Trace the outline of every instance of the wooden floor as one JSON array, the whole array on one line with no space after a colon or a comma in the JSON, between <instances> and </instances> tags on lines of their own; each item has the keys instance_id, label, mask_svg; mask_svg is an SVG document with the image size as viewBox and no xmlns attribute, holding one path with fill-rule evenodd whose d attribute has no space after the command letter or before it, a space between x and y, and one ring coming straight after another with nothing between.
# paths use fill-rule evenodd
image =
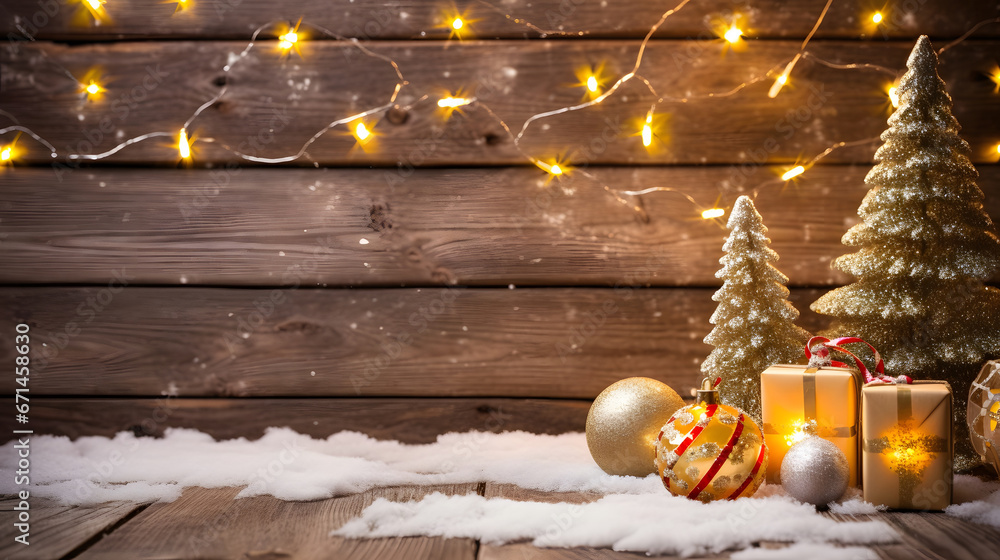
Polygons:
<instances>
[{"instance_id":1,"label":"wooden floor","mask_svg":"<svg viewBox=\"0 0 1000 560\"><path fill-rule=\"evenodd\" d=\"M15 528L9 523L0 524L0 558L23 559L79 558L84 559L318 559L497 560L615 559L644 558L641 554L616 552L604 549L541 549L524 543L499 546L485 544L469 539L448 539L428 537L358 540L329 537L328 533L356 515L380 496L397 501L416 499L434 490L449 494L478 493L485 496L540 501L587 502L600 496L593 494L536 492L506 485L485 483L421 487L398 487L380 488L349 496L310 502L285 502L269 496L234 500L239 488L189 489L174 503L140 504L111 503L93 507L61 507L36 501L32 505L32 527L30 548L13 542ZM898 529L902 542L872 548L882 559L941 559L980 560L995 558L1000 547L1000 529L965 522L941 513L910 513L894 512L868 516L824 515L844 521L878 517ZM0 500L0 511L12 512L14 501ZM756 545L765 548L783 548L783 543L761 542Z\"/></svg>"}]
</instances>

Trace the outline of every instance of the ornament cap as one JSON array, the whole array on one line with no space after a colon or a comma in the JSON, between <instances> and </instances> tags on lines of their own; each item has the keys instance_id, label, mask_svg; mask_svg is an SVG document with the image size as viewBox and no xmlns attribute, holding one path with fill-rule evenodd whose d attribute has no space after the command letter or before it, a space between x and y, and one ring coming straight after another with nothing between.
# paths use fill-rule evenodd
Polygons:
<instances>
[{"instance_id":1,"label":"ornament cap","mask_svg":"<svg viewBox=\"0 0 1000 560\"><path fill-rule=\"evenodd\" d=\"M707 377L702 380L701 388L696 391L696 402L708 404L719 404L719 393L717 387L721 381L721 377L717 378L714 383Z\"/></svg>"}]
</instances>

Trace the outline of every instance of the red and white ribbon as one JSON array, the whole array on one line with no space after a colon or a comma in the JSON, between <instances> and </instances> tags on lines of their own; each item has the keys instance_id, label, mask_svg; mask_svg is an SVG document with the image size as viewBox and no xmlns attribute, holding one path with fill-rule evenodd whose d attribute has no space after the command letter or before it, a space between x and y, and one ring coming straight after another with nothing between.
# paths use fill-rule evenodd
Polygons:
<instances>
[{"instance_id":1,"label":"red and white ribbon","mask_svg":"<svg viewBox=\"0 0 1000 560\"><path fill-rule=\"evenodd\" d=\"M866 384L875 382L889 384L911 384L913 379L904 375L893 377L886 375L884 371L884 363L879 353L872 345L857 337L846 337L836 338L832 340L821 336L814 336L808 342L804 352L811 367L819 367L829 365L835 367L849 367L845 363L832 360L830 356L830 350L836 350L851 357L864 378ZM859 357L841 346L842 344L863 343L873 352L876 362L874 370L875 374L871 373Z\"/></svg>"}]
</instances>

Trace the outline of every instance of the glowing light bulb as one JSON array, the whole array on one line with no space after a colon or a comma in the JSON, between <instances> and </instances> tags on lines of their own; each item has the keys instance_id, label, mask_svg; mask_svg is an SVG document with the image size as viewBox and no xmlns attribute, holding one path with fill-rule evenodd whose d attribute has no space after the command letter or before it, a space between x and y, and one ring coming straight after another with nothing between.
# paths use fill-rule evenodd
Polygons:
<instances>
[{"instance_id":1,"label":"glowing light bulb","mask_svg":"<svg viewBox=\"0 0 1000 560\"><path fill-rule=\"evenodd\" d=\"M725 210L721 208L713 208L705 210L700 214L703 219L712 219L721 217L725 215Z\"/></svg>"},{"instance_id":2,"label":"glowing light bulb","mask_svg":"<svg viewBox=\"0 0 1000 560\"><path fill-rule=\"evenodd\" d=\"M190 146L187 132L185 128L182 128L179 133L178 148L179 154L182 159L186 159L190 158L191 154Z\"/></svg>"},{"instance_id":3,"label":"glowing light bulb","mask_svg":"<svg viewBox=\"0 0 1000 560\"><path fill-rule=\"evenodd\" d=\"M804 173L805 169L803 166L799 165L790 169L784 173L781 177L782 181L787 181Z\"/></svg>"},{"instance_id":4,"label":"glowing light bulb","mask_svg":"<svg viewBox=\"0 0 1000 560\"><path fill-rule=\"evenodd\" d=\"M898 90L896 86L890 86L887 93L894 108L898 108L900 100L898 94Z\"/></svg>"},{"instance_id":5,"label":"glowing light bulb","mask_svg":"<svg viewBox=\"0 0 1000 560\"><path fill-rule=\"evenodd\" d=\"M92 9L96 11L101 9L103 3L99 0L85 0L90 7Z\"/></svg>"},{"instance_id":6,"label":"glowing light bulb","mask_svg":"<svg viewBox=\"0 0 1000 560\"><path fill-rule=\"evenodd\" d=\"M586 85L587 89L591 92L596 94L598 86L597 78L592 75L587 78Z\"/></svg>"},{"instance_id":7,"label":"glowing light bulb","mask_svg":"<svg viewBox=\"0 0 1000 560\"><path fill-rule=\"evenodd\" d=\"M872 16L871 19L873 23L877 24L883 21L883 16L880 12L876 11Z\"/></svg>"},{"instance_id":8,"label":"glowing light bulb","mask_svg":"<svg viewBox=\"0 0 1000 560\"><path fill-rule=\"evenodd\" d=\"M734 24L724 32L724 39L728 42L732 44L736 44L741 38L743 34L741 29L740 29Z\"/></svg>"},{"instance_id":9,"label":"glowing light bulb","mask_svg":"<svg viewBox=\"0 0 1000 560\"><path fill-rule=\"evenodd\" d=\"M451 27L456 31L461 30L464 26L464 22L461 17L455 17L451 23Z\"/></svg>"},{"instance_id":10,"label":"glowing light bulb","mask_svg":"<svg viewBox=\"0 0 1000 560\"><path fill-rule=\"evenodd\" d=\"M101 90L100 86L95 83L96 82L91 82L86 88L87 93L92 95L95 94L99 93Z\"/></svg>"},{"instance_id":11,"label":"glowing light bulb","mask_svg":"<svg viewBox=\"0 0 1000 560\"><path fill-rule=\"evenodd\" d=\"M996 151L999 155L1000 153L1000 143L998 143L996 147Z\"/></svg>"},{"instance_id":12,"label":"glowing light bulb","mask_svg":"<svg viewBox=\"0 0 1000 560\"><path fill-rule=\"evenodd\" d=\"M363 142L367 140L371 135L371 133L363 123L359 122L355 128L355 134L358 139Z\"/></svg>"},{"instance_id":13,"label":"glowing light bulb","mask_svg":"<svg viewBox=\"0 0 1000 560\"><path fill-rule=\"evenodd\" d=\"M0 152L0 162L6 162L10 161L13 155L12 146L5 146Z\"/></svg>"},{"instance_id":14,"label":"glowing light bulb","mask_svg":"<svg viewBox=\"0 0 1000 560\"><path fill-rule=\"evenodd\" d=\"M284 50L287 50L291 48L297 43L298 39L298 34L294 31L289 31L279 37L279 47Z\"/></svg>"},{"instance_id":15,"label":"glowing light bulb","mask_svg":"<svg viewBox=\"0 0 1000 560\"><path fill-rule=\"evenodd\" d=\"M652 140L652 130L650 125L647 121L647 123L643 125L641 136L643 145L648 148L651 144Z\"/></svg>"},{"instance_id":16,"label":"glowing light bulb","mask_svg":"<svg viewBox=\"0 0 1000 560\"><path fill-rule=\"evenodd\" d=\"M469 98L455 97L449 96L438 100L437 105L442 108L455 108L471 104L473 100Z\"/></svg>"},{"instance_id":17,"label":"glowing light bulb","mask_svg":"<svg viewBox=\"0 0 1000 560\"><path fill-rule=\"evenodd\" d=\"M535 159L534 163L540 168L548 173L552 176L560 176L566 174L567 170L563 168L556 162L549 163Z\"/></svg>"},{"instance_id":18,"label":"glowing light bulb","mask_svg":"<svg viewBox=\"0 0 1000 560\"><path fill-rule=\"evenodd\" d=\"M802 53L797 53L786 66L782 72L772 85L768 93L768 97L772 99L776 97L783 87L788 81L791 72L802 55Z\"/></svg>"}]
</instances>

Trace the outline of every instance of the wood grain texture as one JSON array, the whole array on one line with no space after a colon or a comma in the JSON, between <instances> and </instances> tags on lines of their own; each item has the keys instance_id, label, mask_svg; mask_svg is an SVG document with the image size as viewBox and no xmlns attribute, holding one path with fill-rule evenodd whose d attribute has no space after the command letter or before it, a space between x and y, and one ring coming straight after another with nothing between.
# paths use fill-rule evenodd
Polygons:
<instances>
[{"instance_id":1,"label":"wood grain texture","mask_svg":"<svg viewBox=\"0 0 1000 560\"><path fill-rule=\"evenodd\" d=\"M849 250L839 242L844 232L858 220L856 211L868 188L862 182L870 166L816 166L794 183L784 185L775 177L780 168L747 166L593 169L594 179L578 175L548 186L537 169L420 170L399 183L387 184L383 170L244 169L228 174L220 171L100 169L84 170L61 176L43 169L16 169L0 176L0 282L108 284L124 274L128 283L270 286L385 286L447 284L491 286L524 285L591 285L718 286L715 276L726 231L723 220L701 220L701 209L731 205L739 194L753 194L781 260L777 265L795 286L840 285L850 278L828 267L831 260ZM981 165L979 184L986 194L986 211L1000 218L1000 165ZM626 192L654 186L671 187L692 197L694 205L676 193L656 192L638 197L618 196L643 210L637 212L604 189Z\"/></svg>"},{"instance_id":2,"label":"wood grain texture","mask_svg":"<svg viewBox=\"0 0 1000 560\"><path fill-rule=\"evenodd\" d=\"M890 107L886 91L893 77L873 70L840 70L821 65L812 56L838 64L867 63L902 70L913 42L813 41L782 94L773 101L766 94L776 73L799 51L799 41L764 41L725 56L720 42L658 41L647 46L639 72L666 98L693 96L687 103L667 102L656 109L667 122L658 133L658 149L647 152L637 134L654 98L639 80L632 80L603 104L534 122L522 138L519 151L485 106L516 130L532 115L580 103L584 91L573 71L581 66L605 64L607 76L621 76L633 68L639 41L598 41L385 42L373 48L396 61L409 84L399 93L398 104L411 110L386 118L374 114L367 123L377 136L361 150L342 125L321 136L295 164L399 166L404 177L412 166L530 164L524 153L544 160L562 156L577 164L752 164L759 161L790 164L818 154L837 142L874 139L885 129ZM267 158L292 155L329 123L387 104L398 79L389 64L334 41L304 43L302 58L281 57L271 41L259 44L224 76L221 69L247 45L234 42L148 42L65 46L41 41L0 50L4 86L0 98L3 109L55 145L61 154L54 162L63 171L78 164L68 153L98 154L138 135L159 131L169 135L131 145L102 161L137 164L176 165L176 135L195 110L227 86L226 95L189 125L196 165L244 162L232 150ZM999 43L973 40L946 51L939 71L956 103L954 111L978 162L994 162L999 107L991 78ZM91 102L51 61L82 77L98 61L104 61L104 96ZM434 100L461 89L479 100L447 120ZM825 162L870 163L875 142L833 151ZM48 151L24 139L18 160L45 166L54 165ZM706 94L726 92L754 79L759 81L729 97L705 98Z\"/></svg>"},{"instance_id":3,"label":"wood grain texture","mask_svg":"<svg viewBox=\"0 0 1000 560\"><path fill-rule=\"evenodd\" d=\"M312 502L287 502L268 496L234 500L239 488L206 489L190 488L174 503L152 505L122 527L80 555L79 559L194 558L242 558L259 560L280 558L366 560L373 558L392 560L472 560L475 556L475 542L468 539L449 539L422 537L391 539L351 540L329 536L329 532L357 515L377 498L382 497L395 501L413 500L435 491L450 494L476 493L477 484L465 484L436 487L398 487L374 489L361 494Z\"/></svg>"},{"instance_id":4,"label":"wood grain texture","mask_svg":"<svg viewBox=\"0 0 1000 560\"><path fill-rule=\"evenodd\" d=\"M937 512L897 512L893 511L869 515L848 515L823 512L823 515L839 522L847 522L877 520L886 522L896 530L900 537L900 542L871 547L883 560L908 560L918 558L926 560L968 560L996 556L995 552L1000 546L1000 532L997 528L968 522Z\"/></svg>"},{"instance_id":5,"label":"wood grain texture","mask_svg":"<svg viewBox=\"0 0 1000 560\"><path fill-rule=\"evenodd\" d=\"M555 434L584 430L591 401L527 399L460 399L438 398L418 399L350 398L298 399L193 399L181 397L163 397L158 399L56 398L35 397L32 402L30 427L38 434L64 435L74 439L84 436L111 436L122 431L148 436L161 436L166 428L195 429L221 440L242 437L257 440L268 427L288 427L299 433L322 439L343 430L359 431L377 439L391 439L413 444L434 442L439 434L474 430L494 432L523 430L532 433Z\"/></svg>"},{"instance_id":6,"label":"wood grain texture","mask_svg":"<svg viewBox=\"0 0 1000 560\"><path fill-rule=\"evenodd\" d=\"M30 529L28 546L15 542L14 538L21 533L13 526L16 521L14 508L18 501L6 499L0 502L0 557L12 560L26 560L30 559L49 560L62 557L83 546L120 522L143 505L139 504L112 502L95 506L60 506L50 501L30 498Z\"/></svg>"},{"instance_id":7,"label":"wood grain texture","mask_svg":"<svg viewBox=\"0 0 1000 560\"><path fill-rule=\"evenodd\" d=\"M716 307L711 289L602 289L248 290L197 288L125 288L98 311L81 314L80 306L101 299L106 288L5 288L0 291L0 316L10 332L20 321L31 325L32 395L231 396L437 396L594 398L604 387L626 376L646 376L662 380L686 396L701 378L699 365L712 349L701 342L711 326L707 321ZM797 290L792 301L804 312L800 325L816 331L821 321L804 308L822 293L818 290ZM13 361L13 344L0 348L0 361ZM5 394L14 394L13 375L1 383Z\"/></svg>"},{"instance_id":8,"label":"wood grain texture","mask_svg":"<svg viewBox=\"0 0 1000 560\"><path fill-rule=\"evenodd\" d=\"M920 558L948 560L978 560L995 556L1000 547L1000 529L968 522L948 516L942 513L925 513L891 512L878 516L897 528L903 536L903 544L911 546L920 551Z\"/></svg>"},{"instance_id":9,"label":"wood grain texture","mask_svg":"<svg viewBox=\"0 0 1000 560\"><path fill-rule=\"evenodd\" d=\"M175 15L175 5L157 0L133 0L104 7L112 18L98 26L91 25L82 6L61 1L6 0L0 7L5 32L22 39L75 39L163 37L180 38L244 38L255 28L267 22L302 16L305 31L320 25L340 35L365 39L447 39L449 11L439 3L414 1L361 0L333 3L316 0L286 0L278 4L261 0L204 0ZM581 0L535 0L529 3L471 2L461 5L474 37L536 38L540 34L513 20L526 20L545 30L569 32L584 31L587 37L619 37L642 38L665 11L680 2L592 2ZM992 2L950 3L944 0L899 0L865 6L855 2L835 2L816 37L914 37L922 32L935 37L959 36L981 20L1000 15L1000 9ZM741 23L751 37L803 37L811 29L824 4L822 0L757 0L750 2L727 0L693 1L667 20L655 37L714 37L711 26L716 20L741 14ZM882 9L887 19L881 26L868 25L873 10ZM997 35L996 27L986 27L983 34Z\"/></svg>"}]
</instances>

